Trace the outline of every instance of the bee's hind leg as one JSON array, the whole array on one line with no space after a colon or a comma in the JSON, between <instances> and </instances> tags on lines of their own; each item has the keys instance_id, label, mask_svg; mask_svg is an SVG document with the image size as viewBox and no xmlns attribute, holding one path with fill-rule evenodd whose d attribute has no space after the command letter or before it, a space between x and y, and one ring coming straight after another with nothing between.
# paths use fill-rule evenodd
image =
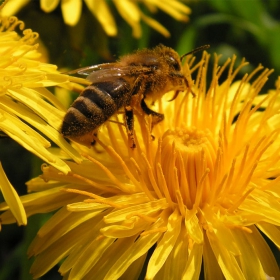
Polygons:
<instances>
[{"instance_id":1,"label":"bee's hind leg","mask_svg":"<svg viewBox=\"0 0 280 280\"><path fill-rule=\"evenodd\" d=\"M98 135L96 134L98 134L96 130L94 133L93 131L93 138L91 144L91 146L95 146L97 142L96 139Z\"/></svg>"},{"instance_id":2,"label":"bee's hind leg","mask_svg":"<svg viewBox=\"0 0 280 280\"><path fill-rule=\"evenodd\" d=\"M131 147L132 149L136 148L136 146L134 136L134 116L133 111L131 106L125 106L125 123L127 130L127 132L131 142Z\"/></svg>"},{"instance_id":3,"label":"bee's hind leg","mask_svg":"<svg viewBox=\"0 0 280 280\"><path fill-rule=\"evenodd\" d=\"M93 133L93 138L91 144L91 146L96 153L102 153L103 151L97 148L99 147L96 145L98 143L96 139L98 138L98 132L96 131L94 132Z\"/></svg>"}]
</instances>

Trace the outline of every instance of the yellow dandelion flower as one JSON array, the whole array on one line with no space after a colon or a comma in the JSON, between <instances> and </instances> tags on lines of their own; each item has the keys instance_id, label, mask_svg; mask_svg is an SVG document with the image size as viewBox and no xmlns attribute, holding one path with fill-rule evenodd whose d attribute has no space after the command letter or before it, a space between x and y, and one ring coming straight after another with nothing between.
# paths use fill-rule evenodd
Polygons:
<instances>
[{"instance_id":1,"label":"yellow dandelion flower","mask_svg":"<svg viewBox=\"0 0 280 280\"><path fill-rule=\"evenodd\" d=\"M40 54L37 50L39 44L35 44L38 34L28 29L24 30L24 24L15 17L8 18L0 18L0 117L0 130L16 141L28 150L65 173L71 170L68 166L60 157L54 155L55 150L49 149L51 145L50 139L66 152L70 158L77 162L81 162L81 155L61 136L59 131L62 118L66 110L54 96L54 95L44 87L51 86L59 86L70 89L78 86L69 81L76 81L81 83L88 84L84 79L73 78L58 72L55 65L48 64L40 62ZM22 37L15 30L18 26L22 31Z\"/></svg>"},{"instance_id":2,"label":"yellow dandelion flower","mask_svg":"<svg viewBox=\"0 0 280 280\"><path fill-rule=\"evenodd\" d=\"M106 124L101 130L96 149L83 149L86 160L79 164L66 160L71 172L65 175L52 166L43 165L43 175L28 182L28 190L33 193L20 197L28 215L59 209L39 231L29 250L29 255L36 257L31 270L35 278L42 276L56 264L61 263L59 272L67 279L137 279L146 263L146 279L198 279L203 268L205 279L268 279L269 276L280 280L279 268L274 256L262 235L266 236L280 249L280 209L279 205L280 191L280 135L279 108L280 79L277 83L276 90L258 96L271 71L260 66L250 74L246 74L241 81L233 82L239 70L247 63L243 61L234 71L235 57L218 67L219 56L216 56L211 83L206 85L209 55L205 52L201 61L194 66L192 59L186 66L186 76L191 74L195 79L192 88L197 97L181 93L174 102L167 102L168 96L158 104L158 109L165 113L165 120L153 128L151 138L151 119L136 111L137 117L135 132L137 148L132 151L127 144L128 140L124 128L119 122ZM9 209L0 216L3 224L16 222ZM0 204L0 210L7 210L6 204ZM221 76L227 72L227 77L222 83Z\"/></svg>"},{"instance_id":3,"label":"yellow dandelion flower","mask_svg":"<svg viewBox=\"0 0 280 280\"><path fill-rule=\"evenodd\" d=\"M1 163L0 164L0 189L5 201L11 210L11 212L15 218L16 222L17 221L18 225L26 225L27 223L27 217L22 203L17 193L11 184L6 176Z\"/></svg>"},{"instance_id":4,"label":"yellow dandelion flower","mask_svg":"<svg viewBox=\"0 0 280 280\"><path fill-rule=\"evenodd\" d=\"M178 0L144 0L146 1L138 0L115 0L113 2L121 16L131 27L133 31L133 36L137 38L141 37L142 30L141 29L141 21L143 21L166 37L170 36L170 34L166 28L158 22L141 11L139 4L143 4L150 12L154 13L159 9L168 14L175 19L179 21L188 21L188 16L191 12L190 9ZM59 4L61 4L61 9L64 21L67 25L73 26L77 24L82 14L82 0L40 0L40 6L43 11L47 13L51 12L56 9ZM110 8L105 0L91 1L93 0L84 0L88 8L101 24L108 36L117 36L117 25L111 12ZM31 0L9 0L1 11L3 16L9 16L13 15L29 2Z\"/></svg>"}]
</instances>

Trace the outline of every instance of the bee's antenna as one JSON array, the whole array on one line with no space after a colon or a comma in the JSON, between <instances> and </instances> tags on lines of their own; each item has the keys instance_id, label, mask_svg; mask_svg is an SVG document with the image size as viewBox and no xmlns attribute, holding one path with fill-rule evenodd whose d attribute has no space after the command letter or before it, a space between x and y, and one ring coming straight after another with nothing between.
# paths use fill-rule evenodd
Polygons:
<instances>
[{"instance_id":1,"label":"bee's antenna","mask_svg":"<svg viewBox=\"0 0 280 280\"><path fill-rule=\"evenodd\" d=\"M195 53L209 48L211 46L209 45L203 45L205 46L201 46L196 48L189 52L185 54L180 57L180 61L182 62L183 58L188 55L190 54L194 54Z\"/></svg>"}]
</instances>

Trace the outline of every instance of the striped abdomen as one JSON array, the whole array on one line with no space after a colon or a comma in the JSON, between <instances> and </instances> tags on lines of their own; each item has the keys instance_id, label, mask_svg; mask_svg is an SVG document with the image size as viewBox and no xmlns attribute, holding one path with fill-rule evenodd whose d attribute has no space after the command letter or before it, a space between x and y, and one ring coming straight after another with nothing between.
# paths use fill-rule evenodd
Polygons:
<instances>
[{"instance_id":1,"label":"striped abdomen","mask_svg":"<svg viewBox=\"0 0 280 280\"><path fill-rule=\"evenodd\" d=\"M64 136L69 138L82 136L90 132L95 130L113 115L119 109L123 106L129 104L131 97L131 91L129 83L122 79L117 79L113 81L94 83L86 88L67 111L61 128L61 132Z\"/></svg>"}]
</instances>

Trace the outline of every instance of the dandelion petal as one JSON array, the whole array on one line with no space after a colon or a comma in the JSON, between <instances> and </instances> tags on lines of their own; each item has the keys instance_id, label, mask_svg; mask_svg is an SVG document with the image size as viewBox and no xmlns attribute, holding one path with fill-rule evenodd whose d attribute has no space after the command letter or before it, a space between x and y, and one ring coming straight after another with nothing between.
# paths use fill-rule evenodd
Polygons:
<instances>
[{"instance_id":1,"label":"dandelion petal","mask_svg":"<svg viewBox=\"0 0 280 280\"><path fill-rule=\"evenodd\" d=\"M0 164L0 187L4 198L6 202L9 206L19 226L20 225L26 225L27 223L27 217L22 203L17 193L11 184L6 176L1 163Z\"/></svg>"},{"instance_id":2,"label":"dandelion petal","mask_svg":"<svg viewBox=\"0 0 280 280\"><path fill-rule=\"evenodd\" d=\"M81 15L82 9L82 0L69 0L67 1L62 1L61 6L63 16L65 23L71 26L72 26L76 25Z\"/></svg>"}]
</instances>

